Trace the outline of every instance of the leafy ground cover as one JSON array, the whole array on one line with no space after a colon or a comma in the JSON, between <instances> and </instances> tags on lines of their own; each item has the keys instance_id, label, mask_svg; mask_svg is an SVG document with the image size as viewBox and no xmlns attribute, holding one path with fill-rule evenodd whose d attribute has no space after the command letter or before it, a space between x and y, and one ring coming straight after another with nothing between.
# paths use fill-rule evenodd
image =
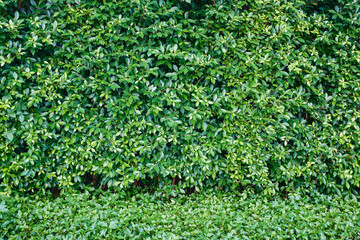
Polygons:
<instances>
[{"instance_id":1,"label":"leafy ground cover","mask_svg":"<svg viewBox=\"0 0 360 240\"><path fill-rule=\"evenodd\" d=\"M184 196L167 200L158 200L154 195L138 194L131 197L125 197L120 194L106 194L95 197L89 193L84 193L58 198L54 200L24 197L1 197L0 212L0 239L7 239L215 239L341 239L360 239L360 210L358 200L354 199L322 195L311 197L290 196L286 199L275 198L271 199L258 196L236 196L225 193L210 193L198 195Z\"/></svg>"}]
</instances>

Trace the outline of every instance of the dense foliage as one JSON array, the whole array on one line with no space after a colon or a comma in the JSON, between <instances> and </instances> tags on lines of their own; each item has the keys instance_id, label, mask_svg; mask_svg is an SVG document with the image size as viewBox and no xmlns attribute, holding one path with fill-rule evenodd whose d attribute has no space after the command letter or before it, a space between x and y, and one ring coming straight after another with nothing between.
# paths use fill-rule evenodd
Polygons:
<instances>
[{"instance_id":1,"label":"dense foliage","mask_svg":"<svg viewBox=\"0 0 360 240\"><path fill-rule=\"evenodd\" d=\"M359 153L360 93L360 23L360 4L355 0L305 2L293 0L204 1L196 1L132 0L120 1L0 0L0 186L2 192L21 191L69 191L82 189L88 184L104 188L122 189L133 186L171 191L198 191L206 186L256 191L273 194L279 191L309 191L357 193L360 179Z\"/></svg>"},{"instance_id":2,"label":"dense foliage","mask_svg":"<svg viewBox=\"0 0 360 240\"><path fill-rule=\"evenodd\" d=\"M309 198L290 197L286 200L277 199L269 200L262 198L242 199L229 195L203 194L199 196L188 198L181 197L169 202L156 201L151 195L139 195L135 198L125 198L120 195L106 195L96 199L90 193L78 195L69 195L64 199L58 198L54 201L41 201L28 198L0 198L0 238L5 239L148 239L360 239L360 212L359 203L355 200L347 200L325 196L317 196L316 201Z\"/></svg>"}]
</instances>

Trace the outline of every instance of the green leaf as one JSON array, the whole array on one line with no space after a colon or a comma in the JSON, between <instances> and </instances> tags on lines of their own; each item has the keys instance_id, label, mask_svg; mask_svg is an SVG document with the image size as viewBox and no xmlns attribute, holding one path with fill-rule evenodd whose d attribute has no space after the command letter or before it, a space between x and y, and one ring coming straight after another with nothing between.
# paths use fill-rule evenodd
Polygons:
<instances>
[{"instance_id":1,"label":"green leaf","mask_svg":"<svg viewBox=\"0 0 360 240\"><path fill-rule=\"evenodd\" d=\"M12 133L10 132L5 132L4 135L10 142L12 141L14 137Z\"/></svg>"}]
</instances>

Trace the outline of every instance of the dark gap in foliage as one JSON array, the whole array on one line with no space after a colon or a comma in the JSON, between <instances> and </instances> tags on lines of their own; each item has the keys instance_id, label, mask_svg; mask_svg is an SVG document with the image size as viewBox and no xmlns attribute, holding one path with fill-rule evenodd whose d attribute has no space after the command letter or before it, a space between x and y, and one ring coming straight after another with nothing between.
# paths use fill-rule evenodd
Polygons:
<instances>
[{"instance_id":1,"label":"dark gap in foliage","mask_svg":"<svg viewBox=\"0 0 360 240\"><path fill-rule=\"evenodd\" d=\"M340 7L340 12L342 8L347 1L348 0L310 0L312 1L307 1L303 7L304 11L309 15L316 13L326 13L330 10L332 10L336 8L336 7Z\"/></svg>"},{"instance_id":2,"label":"dark gap in foliage","mask_svg":"<svg viewBox=\"0 0 360 240\"><path fill-rule=\"evenodd\" d=\"M84 183L85 185L89 185L91 184L94 188L98 187L99 181L100 180L98 175L92 172L85 172L84 176L83 174Z\"/></svg>"},{"instance_id":3,"label":"dark gap in foliage","mask_svg":"<svg viewBox=\"0 0 360 240\"><path fill-rule=\"evenodd\" d=\"M52 187L54 188L50 188L51 194L52 192L52 197L57 198L59 195L60 197L61 189L57 187Z\"/></svg>"}]
</instances>

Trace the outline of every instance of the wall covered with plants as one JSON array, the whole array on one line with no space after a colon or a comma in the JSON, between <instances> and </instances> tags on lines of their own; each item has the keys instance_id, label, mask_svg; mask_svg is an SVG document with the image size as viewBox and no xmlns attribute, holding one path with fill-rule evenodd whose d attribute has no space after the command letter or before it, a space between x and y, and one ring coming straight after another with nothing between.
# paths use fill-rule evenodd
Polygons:
<instances>
[{"instance_id":1,"label":"wall covered with plants","mask_svg":"<svg viewBox=\"0 0 360 240\"><path fill-rule=\"evenodd\" d=\"M0 188L2 192L21 191L79 191L86 185L114 189L141 187L171 192L198 191L210 186L238 190L258 191L268 194L295 191L345 192L355 195L359 189L360 103L360 5L358 1L306 2L292 0L198 1L128 0L124 1L2 0L0 4L0 111Z\"/></svg>"}]
</instances>

